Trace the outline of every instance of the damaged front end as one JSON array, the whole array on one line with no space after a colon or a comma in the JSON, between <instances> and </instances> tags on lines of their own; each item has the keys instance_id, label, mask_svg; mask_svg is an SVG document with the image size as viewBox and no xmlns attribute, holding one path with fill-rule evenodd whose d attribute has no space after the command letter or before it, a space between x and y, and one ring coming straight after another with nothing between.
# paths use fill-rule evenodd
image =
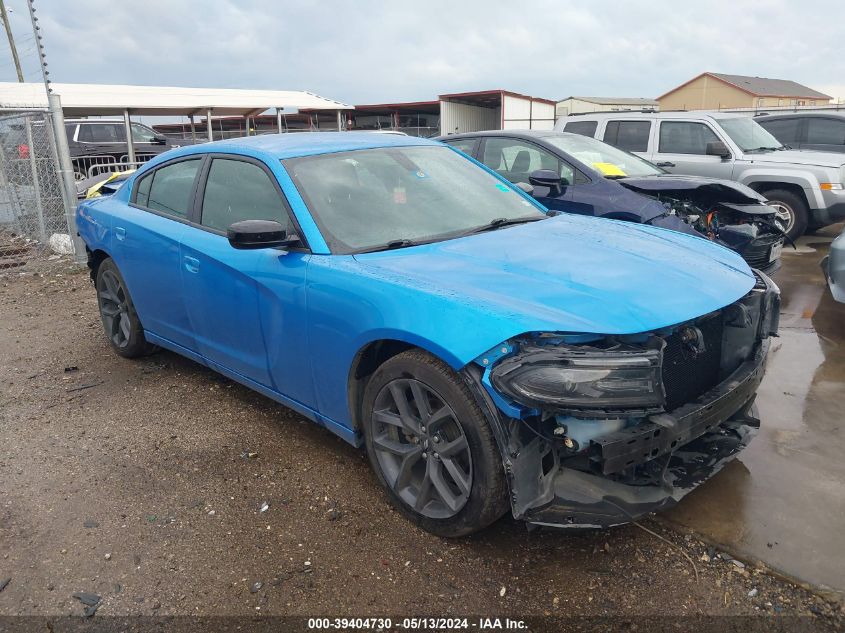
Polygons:
<instances>
[{"instance_id":1,"label":"damaged front end","mask_svg":"<svg viewBox=\"0 0 845 633\"><path fill-rule=\"evenodd\" d=\"M623 186L652 198L659 202L666 211L648 220L651 225L700 235L717 242L739 253L752 268L756 268L770 275L780 268L780 258L785 236L777 221L776 211L765 203L764 199L752 190L742 191L736 183L724 183L685 178L681 181L671 176L644 178L627 178L619 181Z\"/></svg>"},{"instance_id":2,"label":"damaged front end","mask_svg":"<svg viewBox=\"0 0 845 633\"><path fill-rule=\"evenodd\" d=\"M607 336L584 334L535 333L512 339L485 354L466 370L480 404L493 416L509 480L513 515L530 523L563 527L608 527L673 505L746 446L759 427L752 403L763 375L770 337L777 335L780 291L765 275L756 273L757 283L747 295L722 309L677 326L635 335Z\"/></svg>"}]
</instances>

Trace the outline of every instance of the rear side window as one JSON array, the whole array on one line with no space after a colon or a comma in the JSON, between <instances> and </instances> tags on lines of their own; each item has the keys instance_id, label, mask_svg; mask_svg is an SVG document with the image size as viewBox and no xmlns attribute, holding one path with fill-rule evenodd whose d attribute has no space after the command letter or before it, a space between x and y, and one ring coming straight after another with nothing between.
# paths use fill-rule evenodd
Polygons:
<instances>
[{"instance_id":1,"label":"rear side window","mask_svg":"<svg viewBox=\"0 0 845 633\"><path fill-rule=\"evenodd\" d=\"M564 129L565 132L583 135L583 136L594 137L597 127L597 121L570 121L565 124Z\"/></svg>"},{"instance_id":2,"label":"rear side window","mask_svg":"<svg viewBox=\"0 0 845 633\"><path fill-rule=\"evenodd\" d=\"M694 122L685 122L663 121L660 126L659 143L659 153L694 154L705 155L707 143L720 141L715 133L705 124Z\"/></svg>"},{"instance_id":3,"label":"rear side window","mask_svg":"<svg viewBox=\"0 0 845 633\"><path fill-rule=\"evenodd\" d=\"M280 223L289 230L288 214L282 199L271 178L263 168L250 162L235 160L214 158L211 164L203 197L201 222L203 226L225 232L230 225L236 222L246 220L272 220Z\"/></svg>"},{"instance_id":4,"label":"rear side window","mask_svg":"<svg viewBox=\"0 0 845 633\"><path fill-rule=\"evenodd\" d=\"M799 142L799 137L800 119L794 118L788 119L773 119L769 120L761 119L754 119L769 132L779 141L784 144L795 144Z\"/></svg>"},{"instance_id":5,"label":"rear side window","mask_svg":"<svg viewBox=\"0 0 845 633\"><path fill-rule=\"evenodd\" d=\"M187 218L196 176L201 163L201 159L190 159L159 168L149 175L141 179L137 186L134 203L162 213L180 218Z\"/></svg>"},{"instance_id":6,"label":"rear side window","mask_svg":"<svg viewBox=\"0 0 845 633\"><path fill-rule=\"evenodd\" d=\"M814 144L824 144L841 145L845 144L845 120L840 120L829 118L809 118L807 124L807 143Z\"/></svg>"},{"instance_id":7,"label":"rear side window","mask_svg":"<svg viewBox=\"0 0 845 633\"><path fill-rule=\"evenodd\" d=\"M608 143L623 150L635 152L646 152L648 149L648 143L651 127L651 121L609 121L606 126L603 140Z\"/></svg>"},{"instance_id":8,"label":"rear side window","mask_svg":"<svg viewBox=\"0 0 845 633\"><path fill-rule=\"evenodd\" d=\"M97 123L95 124L81 124L78 137L78 141L97 143L113 143L126 141L124 125L120 123Z\"/></svg>"}]
</instances>

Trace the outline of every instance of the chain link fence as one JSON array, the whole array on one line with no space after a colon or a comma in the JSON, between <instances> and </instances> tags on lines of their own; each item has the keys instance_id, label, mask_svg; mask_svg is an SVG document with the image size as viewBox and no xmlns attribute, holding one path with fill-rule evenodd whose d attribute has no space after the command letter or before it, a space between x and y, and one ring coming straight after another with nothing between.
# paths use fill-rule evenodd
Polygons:
<instances>
[{"instance_id":1,"label":"chain link fence","mask_svg":"<svg viewBox=\"0 0 845 633\"><path fill-rule=\"evenodd\" d=\"M39 110L0 115L0 270L24 265L28 258L42 253L50 247L57 252L66 252L71 248L62 181L59 171L52 121L48 112Z\"/></svg>"}]
</instances>

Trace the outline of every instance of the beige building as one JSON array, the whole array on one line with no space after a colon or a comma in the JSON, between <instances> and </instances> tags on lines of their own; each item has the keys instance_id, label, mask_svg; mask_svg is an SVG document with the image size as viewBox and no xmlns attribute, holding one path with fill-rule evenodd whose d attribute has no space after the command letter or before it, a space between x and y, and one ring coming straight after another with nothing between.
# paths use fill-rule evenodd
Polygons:
<instances>
[{"instance_id":1,"label":"beige building","mask_svg":"<svg viewBox=\"0 0 845 633\"><path fill-rule=\"evenodd\" d=\"M711 110L746 107L750 108L784 106L804 106L825 105L831 102L832 97L790 80L784 80L706 72L656 98L662 110Z\"/></svg>"},{"instance_id":2,"label":"beige building","mask_svg":"<svg viewBox=\"0 0 845 633\"><path fill-rule=\"evenodd\" d=\"M659 105L656 100L647 98L607 97L586 97L572 96L557 102L556 107L556 117L567 116L571 114L611 111L654 110L659 110Z\"/></svg>"}]
</instances>

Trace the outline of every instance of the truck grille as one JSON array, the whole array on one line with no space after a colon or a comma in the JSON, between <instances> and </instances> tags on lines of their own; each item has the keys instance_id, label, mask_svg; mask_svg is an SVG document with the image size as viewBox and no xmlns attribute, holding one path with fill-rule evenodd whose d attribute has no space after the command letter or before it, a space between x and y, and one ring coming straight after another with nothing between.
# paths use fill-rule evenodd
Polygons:
<instances>
[{"instance_id":1,"label":"truck grille","mask_svg":"<svg viewBox=\"0 0 845 633\"><path fill-rule=\"evenodd\" d=\"M695 357L686 348L678 331L666 338L666 345L663 352L662 378L666 394L666 410L671 411L696 399L701 395L718 384L719 379L722 345L722 315L721 313L695 324L701 330L706 350Z\"/></svg>"},{"instance_id":2,"label":"truck grille","mask_svg":"<svg viewBox=\"0 0 845 633\"><path fill-rule=\"evenodd\" d=\"M748 245L742 254L743 257L750 267L757 268L764 268L768 266L769 262L769 257L772 246L782 241L783 237L779 234L772 233L759 236Z\"/></svg>"}]
</instances>

